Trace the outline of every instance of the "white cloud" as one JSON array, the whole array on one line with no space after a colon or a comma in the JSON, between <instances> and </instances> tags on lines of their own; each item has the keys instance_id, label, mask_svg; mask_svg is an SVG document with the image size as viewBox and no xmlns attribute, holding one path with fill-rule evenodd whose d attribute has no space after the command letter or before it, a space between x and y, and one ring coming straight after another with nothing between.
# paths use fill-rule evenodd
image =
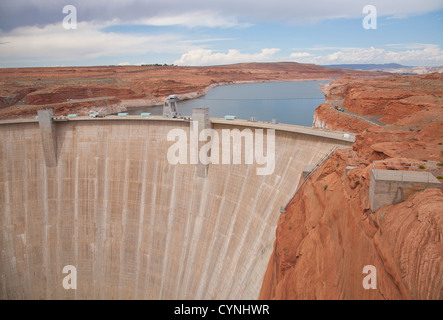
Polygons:
<instances>
[{"instance_id":1,"label":"white cloud","mask_svg":"<svg viewBox=\"0 0 443 320\"><path fill-rule=\"evenodd\" d=\"M4 30L11 30L18 26L31 25L45 25L55 23L63 18L61 10L68 3L76 7L80 21L99 21L103 22L118 19L127 25L139 21L161 26L172 25L222 27L227 27L240 25L245 21L252 23L258 23L264 21L289 21L295 23L304 23L308 21L316 21L341 17L352 18L362 18L362 8L368 4L376 6L378 15L397 18L420 14L443 9L443 0L404 0L400 2L396 0L318 0L314 1L294 0L209 0L130 0L120 1L98 0L49 0L2 0L0 14L0 28Z\"/></svg>"},{"instance_id":2,"label":"white cloud","mask_svg":"<svg viewBox=\"0 0 443 320\"><path fill-rule=\"evenodd\" d=\"M332 52L320 54L317 47L312 52L304 51L293 52L290 56L285 56L277 54L282 50L276 48L270 48L263 49L258 53L243 53L237 50L232 49L225 52L220 52L207 49L201 49L191 50L182 55L180 59L176 60L173 64L182 65L190 65L194 66L203 65L215 65L248 62L291 61L302 63L311 63L320 65L339 64L357 64L372 63L376 64L391 63L397 63L405 65L418 66L430 66L443 65L443 52L439 46L431 44L411 44L412 49L409 49L407 44L397 46L403 48L403 50L394 50L383 48L369 47L371 48L359 48L349 47L337 48Z\"/></svg>"},{"instance_id":3,"label":"white cloud","mask_svg":"<svg viewBox=\"0 0 443 320\"><path fill-rule=\"evenodd\" d=\"M295 59L309 57L313 55L307 52L295 52L290 55L290 58Z\"/></svg>"},{"instance_id":4,"label":"white cloud","mask_svg":"<svg viewBox=\"0 0 443 320\"><path fill-rule=\"evenodd\" d=\"M8 32L0 32L0 64L5 65L19 65L23 62L36 63L42 63L49 65L70 64L69 62L79 62L104 57L119 57L123 62L132 61L131 57L152 54L162 55L166 53L181 57L173 63L180 65L215 65L245 62L292 61L324 65L331 64L356 63L399 63L404 65L425 66L432 66L443 65L443 52L439 45L433 44L412 43L388 44L381 47L371 47L367 48L322 46L307 48L295 48L289 56L281 54L281 50L277 48L267 48L255 53L248 53L233 49L222 51L206 49L205 43L232 40L227 38L192 39L189 35L164 33L156 35L137 33L124 34L120 33L104 32L102 28L117 23L114 21L106 23L79 22L76 30L64 30L61 23L48 25L41 27L21 27ZM159 61L164 63L169 61Z\"/></svg>"},{"instance_id":5,"label":"white cloud","mask_svg":"<svg viewBox=\"0 0 443 320\"><path fill-rule=\"evenodd\" d=\"M199 39L183 40L180 42L185 43L195 44L200 43L206 43L223 41L227 41L238 40L234 38L202 38L204 39Z\"/></svg>"},{"instance_id":6,"label":"white cloud","mask_svg":"<svg viewBox=\"0 0 443 320\"><path fill-rule=\"evenodd\" d=\"M225 53L221 52L215 52L211 50L205 49L198 49L189 51L182 55L180 59L175 61L174 64L181 65L190 65L194 66L203 65L213 65L228 64L246 62L254 62L275 61L276 57L275 54L281 50L277 48L266 48L261 50L261 52L253 54L243 53L237 50L233 49L229 50Z\"/></svg>"},{"instance_id":7,"label":"white cloud","mask_svg":"<svg viewBox=\"0 0 443 320\"><path fill-rule=\"evenodd\" d=\"M140 55L148 53L180 53L195 48L192 44L183 42L180 35L168 34L156 35L109 33L101 30L105 25L83 22L79 22L76 30L65 30L60 23L46 26L42 28L36 27L23 27L17 28L8 33L0 32L0 59L4 62L11 62L20 60L45 61L78 61L108 56L126 56Z\"/></svg>"},{"instance_id":8,"label":"white cloud","mask_svg":"<svg viewBox=\"0 0 443 320\"><path fill-rule=\"evenodd\" d=\"M302 63L311 63L323 65L334 64L354 64L373 63L377 64L390 63L397 63L405 65L424 66L430 66L443 65L443 52L439 46L434 44L412 44L410 48L406 45L396 45L396 47L402 47L406 49L396 51L383 48L377 48L373 47L367 48L342 48L335 52L324 54L317 54L305 55L305 52L295 52L290 55L291 60Z\"/></svg>"},{"instance_id":9,"label":"white cloud","mask_svg":"<svg viewBox=\"0 0 443 320\"><path fill-rule=\"evenodd\" d=\"M151 17L140 19L133 22L133 24L149 25L154 26L172 26L181 25L189 28L200 27L207 27L212 28L219 27L223 28L242 27L246 27L252 25L245 23L239 23L236 18L221 15L212 11L208 10L206 11L184 12L183 13L173 14L158 15Z\"/></svg>"},{"instance_id":10,"label":"white cloud","mask_svg":"<svg viewBox=\"0 0 443 320\"><path fill-rule=\"evenodd\" d=\"M130 0L125 1L85 0L74 0L70 2L77 7L78 25L76 30L66 30L62 28L63 8L65 1L57 0L46 1L34 0L11 1L1 0L0 16L0 44L0 62L4 65L19 65L24 61L31 63L38 62L50 65L65 64L74 61L82 62L103 57L118 57L118 61L135 61L134 56L149 55L173 60L180 56L174 63L184 65L209 65L256 61L277 61L290 60L300 62L322 64L357 63L387 63L394 62L410 65L443 65L442 51L438 45L426 44L396 44L367 48L322 46L310 48L298 48L289 56L279 55L280 49L268 48L256 53L245 53L225 46L215 46L212 42L232 40L248 42L248 38L240 31L236 40L236 30L221 32L217 30L188 30L195 27L218 28L232 28L245 27L265 21L289 21L299 23L339 17L363 17L362 8L367 4L367 0L319 0L315 1L283 0L266 1L238 0L172 0L152 1ZM443 8L443 0L404 0L401 4L392 0L372 0L371 4L376 5L379 16L402 17L413 14L418 14ZM174 34L168 33L169 28L160 28L161 32L140 33L142 32L122 33L105 32L104 27L116 27L112 30L132 30L134 23L152 26L185 26ZM271 46L286 46L277 37ZM12 29L2 27L11 26L22 25ZM144 56L136 59L151 59Z\"/></svg>"},{"instance_id":11,"label":"white cloud","mask_svg":"<svg viewBox=\"0 0 443 320\"><path fill-rule=\"evenodd\" d=\"M301 48L292 48L292 50L298 50L317 51L330 51L334 50L349 51L360 49L361 48L355 47L347 47L329 46L324 46L318 45L320 46Z\"/></svg>"}]
</instances>

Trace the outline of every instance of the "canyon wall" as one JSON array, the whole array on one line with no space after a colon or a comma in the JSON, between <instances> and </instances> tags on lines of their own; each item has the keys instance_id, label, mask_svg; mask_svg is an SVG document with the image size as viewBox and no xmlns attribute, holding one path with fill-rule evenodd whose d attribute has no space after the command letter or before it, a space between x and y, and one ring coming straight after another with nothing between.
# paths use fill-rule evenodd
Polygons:
<instances>
[{"instance_id":1,"label":"canyon wall","mask_svg":"<svg viewBox=\"0 0 443 320\"><path fill-rule=\"evenodd\" d=\"M376 212L370 212L368 195L370 167L363 166L345 173L347 154L338 151L314 173L292 200L285 213L280 216L276 233L276 240L261 291L260 299L443 299L443 240L441 231L443 227L443 198L441 190L436 189L420 192L408 198L406 202L393 206L385 207ZM368 264L376 268L376 289L365 289L362 282L367 275L362 269Z\"/></svg>"},{"instance_id":2,"label":"canyon wall","mask_svg":"<svg viewBox=\"0 0 443 320\"><path fill-rule=\"evenodd\" d=\"M398 204L384 207L373 213L370 209L368 194L372 162L376 160L386 164L385 168L392 170L409 170L412 162L418 162L421 166L416 169L430 172L441 180L443 173L443 74L360 80L352 79L340 79L325 86L326 102L317 108L313 126L346 130L359 133L353 146L354 157L350 152L336 151L303 185L279 218L273 252L271 256L261 290L260 299L443 299L443 188L417 192ZM386 125L374 126L332 109L337 103L360 116L380 116ZM362 271L366 265L375 266L377 289L365 289L362 284L367 274Z\"/></svg>"}]
</instances>

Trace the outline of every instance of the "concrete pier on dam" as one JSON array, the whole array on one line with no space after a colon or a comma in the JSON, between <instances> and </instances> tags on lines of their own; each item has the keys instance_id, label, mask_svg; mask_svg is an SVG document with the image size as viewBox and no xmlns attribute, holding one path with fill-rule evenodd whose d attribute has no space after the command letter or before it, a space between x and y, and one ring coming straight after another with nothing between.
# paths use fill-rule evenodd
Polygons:
<instances>
[{"instance_id":1,"label":"concrete pier on dam","mask_svg":"<svg viewBox=\"0 0 443 320\"><path fill-rule=\"evenodd\" d=\"M317 162L335 146L350 147L355 139L340 133L297 126L235 120L210 119L209 126L219 132L223 129L275 129L275 171L269 175L256 175L257 164L209 164L205 176L197 175L199 164L169 164L167 150L173 143L166 138L171 129L179 128L190 134L190 122L179 119L132 116L123 117L111 116L103 118L79 117L63 121L49 119L0 121L0 299L257 299L272 250L280 210L293 196L305 165ZM76 267L77 288L68 290L63 287L64 277L63 268L68 265Z\"/></svg>"}]
</instances>

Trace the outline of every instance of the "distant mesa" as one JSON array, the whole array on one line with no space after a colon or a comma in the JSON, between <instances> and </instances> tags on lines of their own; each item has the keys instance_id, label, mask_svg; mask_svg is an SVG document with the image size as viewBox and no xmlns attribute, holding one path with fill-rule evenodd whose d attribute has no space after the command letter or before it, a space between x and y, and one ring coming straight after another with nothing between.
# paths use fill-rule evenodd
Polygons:
<instances>
[{"instance_id":1,"label":"distant mesa","mask_svg":"<svg viewBox=\"0 0 443 320\"><path fill-rule=\"evenodd\" d=\"M326 65L322 65L323 67L334 68L346 69L359 70L363 70L370 71L376 69L396 69L405 68L409 68L412 66L405 66L400 64L394 63L390 63L386 64L344 64Z\"/></svg>"},{"instance_id":2,"label":"distant mesa","mask_svg":"<svg viewBox=\"0 0 443 320\"><path fill-rule=\"evenodd\" d=\"M386 72L398 74L409 75L413 75L435 73L443 73L443 66L428 67L420 66L404 66L400 64L394 63L390 63L386 64L345 64L329 65L325 65L322 67L333 68L345 69L352 70L369 71L376 72Z\"/></svg>"}]
</instances>

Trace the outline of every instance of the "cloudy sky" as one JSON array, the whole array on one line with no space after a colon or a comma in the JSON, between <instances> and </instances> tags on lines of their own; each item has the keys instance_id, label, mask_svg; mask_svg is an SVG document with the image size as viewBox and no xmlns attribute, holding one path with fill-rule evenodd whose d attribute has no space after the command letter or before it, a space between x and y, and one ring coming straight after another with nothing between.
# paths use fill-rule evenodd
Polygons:
<instances>
[{"instance_id":1,"label":"cloudy sky","mask_svg":"<svg viewBox=\"0 0 443 320\"><path fill-rule=\"evenodd\" d=\"M413 66L443 66L443 0L311 0L307 1L293 0L128 0L0 0L0 67L114 65L163 63L182 65L213 65L246 62L291 61L324 65L350 63L397 63ZM362 11L366 5L371 5L377 10L376 29L364 28L364 21L374 27L375 20L366 17L376 11ZM62 10L68 5L75 7L76 19L73 10Z\"/></svg>"}]
</instances>

